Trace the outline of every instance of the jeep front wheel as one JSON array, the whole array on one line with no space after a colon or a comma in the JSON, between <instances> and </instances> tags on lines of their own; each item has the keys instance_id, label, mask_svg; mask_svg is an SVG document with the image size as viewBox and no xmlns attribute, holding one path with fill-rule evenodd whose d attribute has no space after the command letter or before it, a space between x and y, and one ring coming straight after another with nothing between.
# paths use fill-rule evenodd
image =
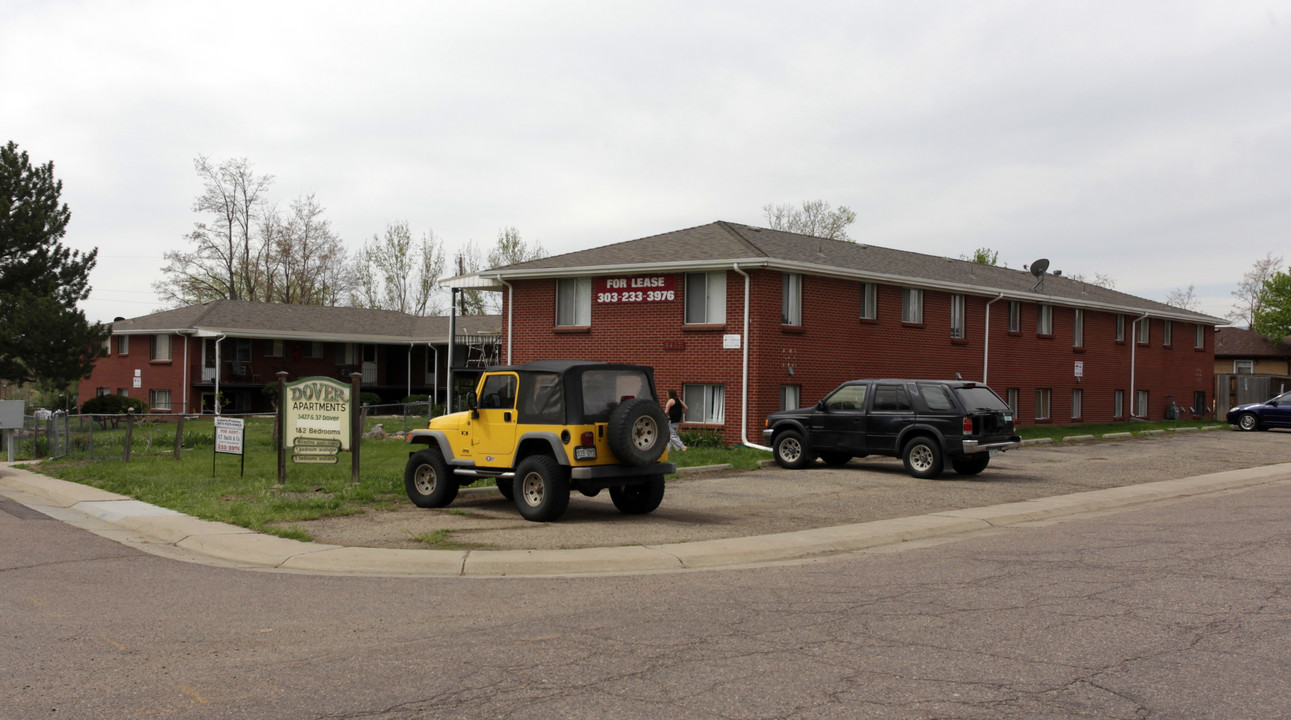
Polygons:
<instances>
[{"instance_id":1,"label":"jeep front wheel","mask_svg":"<svg viewBox=\"0 0 1291 720\"><path fill-rule=\"evenodd\" d=\"M642 466L653 464L662 456L669 438L668 418L656 401L645 398L634 398L619 404L610 415L607 440L611 450L620 461L629 465Z\"/></svg>"},{"instance_id":2,"label":"jeep front wheel","mask_svg":"<svg viewBox=\"0 0 1291 720\"><path fill-rule=\"evenodd\" d=\"M930 479L938 477L942 473L943 467L942 453L935 440L921 436L910 440L904 447L902 454L905 469L914 477L922 479Z\"/></svg>"},{"instance_id":3,"label":"jeep front wheel","mask_svg":"<svg viewBox=\"0 0 1291 720\"><path fill-rule=\"evenodd\" d=\"M549 522L557 520L567 509L570 497L568 473L553 458L543 455L537 455L524 459L517 468L513 488L514 502L521 515L527 520L538 522Z\"/></svg>"},{"instance_id":4,"label":"jeep front wheel","mask_svg":"<svg viewBox=\"0 0 1291 720\"><path fill-rule=\"evenodd\" d=\"M459 486L457 480L452 476L442 455L437 449L429 448L415 453L410 457L405 469L405 481L406 491L410 499L416 506L424 508L439 508L451 504L457 495Z\"/></svg>"},{"instance_id":5,"label":"jeep front wheel","mask_svg":"<svg viewBox=\"0 0 1291 720\"><path fill-rule=\"evenodd\" d=\"M625 514L633 515L648 514L658 508L664 496L665 490L665 479L662 474L650 475L646 482L632 485L610 488L610 496L615 507Z\"/></svg>"},{"instance_id":6,"label":"jeep front wheel","mask_svg":"<svg viewBox=\"0 0 1291 720\"><path fill-rule=\"evenodd\" d=\"M776 437L773 447L774 458L780 466L789 469L798 469L806 467L814 461L815 455L808 446L803 436L797 431L790 430L782 433Z\"/></svg>"}]
</instances>

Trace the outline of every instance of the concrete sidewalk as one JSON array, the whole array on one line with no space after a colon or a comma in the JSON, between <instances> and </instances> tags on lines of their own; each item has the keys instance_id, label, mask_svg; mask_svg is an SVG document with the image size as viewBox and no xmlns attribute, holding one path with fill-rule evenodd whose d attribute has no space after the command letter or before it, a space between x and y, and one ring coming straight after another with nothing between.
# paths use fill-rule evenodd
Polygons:
<instances>
[{"instance_id":1,"label":"concrete sidewalk","mask_svg":"<svg viewBox=\"0 0 1291 720\"><path fill-rule=\"evenodd\" d=\"M734 567L810 559L913 541L951 537L1053 519L1241 489L1291 480L1291 462L969 509L776 534L681 543L558 550L420 550L347 547L284 539L231 525L198 519L110 492L37 474L0 462L0 495L54 518L146 552L189 561L237 568L345 575L497 577L651 573Z\"/></svg>"}]
</instances>

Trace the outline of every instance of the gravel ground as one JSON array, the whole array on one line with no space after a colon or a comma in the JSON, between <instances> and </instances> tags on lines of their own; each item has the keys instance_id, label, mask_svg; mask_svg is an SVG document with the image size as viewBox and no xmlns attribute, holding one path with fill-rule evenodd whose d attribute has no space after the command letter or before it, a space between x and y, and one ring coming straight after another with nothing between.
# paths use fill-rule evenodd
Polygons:
<instances>
[{"instance_id":1,"label":"gravel ground","mask_svg":"<svg viewBox=\"0 0 1291 720\"><path fill-rule=\"evenodd\" d=\"M558 523L532 523L521 519L513 505L494 490L463 492L449 508L428 510L415 507L297 523L318 542L341 545L398 548L550 549L659 544L759 535L848 524L982 506L1291 461L1291 433L1282 431L1247 433L1225 430L1171 434L1128 440L1029 445L996 457L981 475L966 480L949 469L940 480L918 480L906 475L899 459L866 457L837 470L820 466L796 472L773 467L742 473L710 473L669 481L663 505L649 516L624 516L613 507L606 491L592 499L574 492L568 511Z\"/></svg>"}]
</instances>

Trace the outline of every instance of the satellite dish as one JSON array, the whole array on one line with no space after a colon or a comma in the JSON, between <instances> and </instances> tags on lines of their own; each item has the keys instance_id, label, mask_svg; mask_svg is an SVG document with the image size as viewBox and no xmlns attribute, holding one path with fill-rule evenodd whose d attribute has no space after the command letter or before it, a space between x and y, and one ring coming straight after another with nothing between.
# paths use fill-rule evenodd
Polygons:
<instances>
[{"instance_id":1,"label":"satellite dish","mask_svg":"<svg viewBox=\"0 0 1291 720\"><path fill-rule=\"evenodd\" d=\"M1029 269L1030 273L1038 278L1042 276L1048 268L1050 264L1048 259L1041 258L1030 264Z\"/></svg>"}]
</instances>

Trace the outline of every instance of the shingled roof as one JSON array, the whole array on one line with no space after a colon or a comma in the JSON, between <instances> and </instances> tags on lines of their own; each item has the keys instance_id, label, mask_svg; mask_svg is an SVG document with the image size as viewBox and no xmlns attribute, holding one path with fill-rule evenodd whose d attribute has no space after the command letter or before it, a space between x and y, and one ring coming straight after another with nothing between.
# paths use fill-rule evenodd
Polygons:
<instances>
[{"instance_id":1,"label":"shingled roof","mask_svg":"<svg viewBox=\"0 0 1291 720\"><path fill-rule=\"evenodd\" d=\"M762 268L813 275L822 275L933 289L1079 307L1088 307L1210 325L1224 324L1225 320L1049 273L1039 280L1029 272L861 243L828 239L720 221L710 224L487 270L461 279L461 286L478 285L478 281L632 273L699 271L739 265L743 269Z\"/></svg>"},{"instance_id":2,"label":"shingled roof","mask_svg":"<svg viewBox=\"0 0 1291 720\"><path fill-rule=\"evenodd\" d=\"M1278 341L1272 341L1257 332L1241 328L1227 327L1217 329L1215 340L1215 357L1258 358L1271 358L1286 359L1291 358L1291 336Z\"/></svg>"},{"instance_id":3,"label":"shingled roof","mask_svg":"<svg viewBox=\"0 0 1291 720\"><path fill-rule=\"evenodd\" d=\"M150 334L162 332L180 332L211 336L292 338L305 340L384 343L448 342L449 318L445 316L422 317L394 311L347 307L333 307L220 300L113 322L112 329L115 334ZM500 333L500 317L495 315L457 317L458 335L495 335Z\"/></svg>"}]
</instances>

